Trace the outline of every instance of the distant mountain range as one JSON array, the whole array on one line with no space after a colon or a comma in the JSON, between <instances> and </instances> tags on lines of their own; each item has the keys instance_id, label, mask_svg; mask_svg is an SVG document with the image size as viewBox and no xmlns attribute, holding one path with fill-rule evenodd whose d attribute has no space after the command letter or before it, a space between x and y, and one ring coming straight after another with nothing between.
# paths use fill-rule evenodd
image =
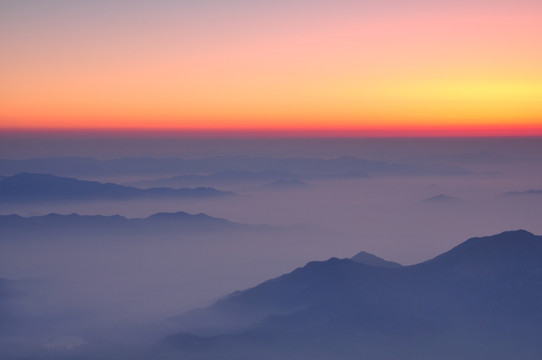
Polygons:
<instances>
[{"instance_id":1,"label":"distant mountain range","mask_svg":"<svg viewBox=\"0 0 542 360\"><path fill-rule=\"evenodd\" d=\"M308 174L296 173L289 171L258 171L232 170L227 170L221 172L205 175L193 174L162 178L151 180L145 180L125 183L127 185L144 188L156 186L166 186L175 188L183 186L206 185L208 186L250 184L267 182L272 183L279 182L283 183L301 181L300 179L357 179L370 178L369 174L359 171L351 171L336 173Z\"/></svg>"},{"instance_id":2,"label":"distant mountain range","mask_svg":"<svg viewBox=\"0 0 542 360\"><path fill-rule=\"evenodd\" d=\"M297 174L286 171L257 171L235 170L226 170L218 172L204 175L196 174L190 174L152 180L137 181L128 183L126 185L145 188L156 186L176 187L183 186L210 186L220 184L233 184L272 181L284 179L292 179L296 178Z\"/></svg>"},{"instance_id":3,"label":"distant mountain range","mask_svg":"<svg viewBox=\"0 0 542 360\"><path fill-rule=\"evenodd\" d=\"M192 311L172 320L181 332L167 336L156 350L154 357L193 359L340 359L403 360L512 359L536 360L542 355L542 237L519 229L488 237L472 238L434 259L412 266L388 266L378 258L375 264L363 264L374 260L370 254L360 254L361 261L333 258L326 261L312 262L290 273L268 281L248 290L233 293L207 308Z\"/></svg>"},{"instance_id":4,"label":"distant mountain range","mask_svg":"<svg viewBox=\"0 0 542 360\"><path fill-rule=\"evenodd\" d=\"M220 179L226 181L241 177L245 178L270 177L267 181L283 179L300 178L311 175L320 176L359 177L363 176L440 174L441 175L461 175L468 174L466 170L456 167L412 164L369 160L346 156L329 159L322 158L300 157L279 158L269 157L229 156L221 156L198 159L168 158L125 158L109 160L98 160L90 158L74 157L52 158L41 158L18 160L0 159L0 175L12 175L22 172L45 173L63 176L103 176L130 175L189 175L193 177L164 180L164 185L171 186L171 181L180 183L184 186L203 185ZM290 177L289 172L296 175ZM278 179L277 174L282 174Z\"/></svg>"},{"instance_id":5,"label":"distant mountain range","mask_svg":"<svg viewBox=\"0 0 542 360\"><path fill-rule=\"evenodd\" d=\"M222 218L212 217L202 213L198 214L189 214L183 211L172 213L157 213L145 218L128 218L121 216L84 215L72 214L68 215L52 214L42 216L24 217L17 215L6 215L0 216L0 236L5 241L13 238L17 240L26 234L35 234L42 238L46 235L77 234L145 234L160 234L164 233L179 234L194 232L232 231L257 231L270 230L279 228L263 225L251 225L232 222Z\"/></svg>"},{"instance_id":6,"label":"distant mountain range","mask_svg":"<svg viewBox=\"0 0 542 360\"><path fill-rule=\"evenodd\" d=\"M504 193L503 195L508 196L537 196L542 195L542 190L532 189L533 190L519 191L512 191Z\"/></svg>"},{"instance_id":7,"label":"distant mountain range","mask_svg":"<svg viewBox=\"0 0 542 360\"><path fill-rule=\"evenodd\" d=\"M206 187L176 189L162 188L141 189L110 183L102 183L94 181L79 180L74 178L59 177L47 174L20 173L0 180L0 201L7 202L59 201L76 200L120 200L148 198L205 198L235 195L231 192L226 192Z\"/></svg>"}]
</instances>

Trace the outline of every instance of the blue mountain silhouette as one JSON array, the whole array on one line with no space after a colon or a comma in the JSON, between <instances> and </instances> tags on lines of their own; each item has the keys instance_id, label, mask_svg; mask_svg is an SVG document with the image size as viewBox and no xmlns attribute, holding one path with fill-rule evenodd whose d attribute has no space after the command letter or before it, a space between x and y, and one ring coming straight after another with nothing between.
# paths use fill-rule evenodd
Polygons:
<instances>
[{"instance_id":1,"label":"blue mountain silhouette","mask_svg":"<svg viewBox=\"0 0 542 360\"><path fill-rule=\"evenodd\" d=\"M265 282L253 288L229 295L208 308L195 310L172 320L181 331L164 339L162 346L188 359L229 359L233 358L284 359L358 359L362 358L373 359L539 359L542 351L542 237L520 230L487 237L470 239L440 256L416 265L390 268L370 266L347 259L332 258L326 261L312 262L285 275Z\"/></svg>"},{"instance_id":2,"label":"blue mountain silhouette","mask_svg":"<svg viewBox=\"0 0 542 360\"><path fill-rule=\"evenodd\" d=\"M112 183L102 183L95 181L80 180L73 178L60 177L46 174L21 173L0 180L0 201L9 202L48 201L75 200L119 200L139 198L201 198L233 195L233 193L221 191L211 188L205 187L176 189L162 188L139 189Z\"/></svg>"}]
</instances>

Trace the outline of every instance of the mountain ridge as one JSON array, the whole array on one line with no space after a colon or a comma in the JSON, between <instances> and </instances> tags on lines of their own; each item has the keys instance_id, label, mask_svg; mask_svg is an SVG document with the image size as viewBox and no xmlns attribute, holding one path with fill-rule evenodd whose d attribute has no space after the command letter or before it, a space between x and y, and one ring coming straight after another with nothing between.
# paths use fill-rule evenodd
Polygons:
<instances>
[{"instance_id":1,"label":"mountain ridge","mask_svg":"<svg viewBox=\"0 0 542 360\"><path fill-rule=\"evenodd\" d=\"M251 348L255 357L271 359L279 355L287 359L306 358L316 350L321 359L333 359L344 350L352 358L370 353L372 359L393 359L398 357L410 359L461 358L460 352L476 358L509 359L512 354L528 359L537 359L532 355L542 353L539 335L542 331L542 238L524 230L517 230L486 237L472 238L430 260L414 265L392 269L365 265L346 259L332 258L326 261L311 262L289 273L262 283L252 288L231 294L208 308L189 313L176 319L177 324L189 324L177 334L164 338L164 344L186 355L192 355L199 359L224 359L241 354L241 349ZM191 353L185 350L196 342L207 350ZM404 351L411 352L409 357L404 357ZM402 344L404 348L393 346L389 344ZM469 266L481 262L481 267ZM524 347L518 352L519 342Z\"/></svg>"},{"instance_id":2,"label":"mountain ridge","mask_svg":"<svg viewBox=\"0 0 542 360\"><path fill-rule=\"evenodd\" d=\"M58 176L47 174L39 174L24 172L0 180L0 200L7 202L65 201L74 200L122 200L140 198L161 198L165 197L186 198L202 198L235 195L231 192L226 192L206 187L177 189L161 188L140 189L111 183L102 183L95 181L80 180L75 178Z\"/></svg>"},{"instance_id":3,"label":"mountain ridge","mask_svg":"<svg viewBox=\"0 0 542 360\"><path fill-rule=\"evenodd\" d=\"M160 174L172 176L187 174L217 173L223 171L250 171L254 172L269 171L290 172L308 174L331 174L354 172L365 173L371 176L376 175L448 174L464 175L470 173L462 168L454 167L400 163L372 160L349 156L330 158L302 157L294 157L280 158L265 156L216 156L197 159L188 159L176 157L162 158L138 157L130 157L106 160L99 160L91 158L79 157L36 158L18 160L0 159L0 173L9 175L25 171L32 172L53 173L58 175L83 176L90 174L96 176L127 174Z\"/></svg>"},{"instance_id":4,"label":"mountain ridge","mask_svg":"<svg viewBox=\"0 0 542 360\"><path fill-rule=\"evenodd\" d=\"M170 213L163 212L153 214L143 218L129 218L119 215L106 216L102 215L80 215L75 213L64 215L55 213L39 216L24 217L16 214L0 215L0 234L7 238L12 235L30 233L37 231L43 233L78 233L83 232L96 234L125 232L129 234L148 233L161 233L171 231L196 231L201 232L224 231L265 231L278 230L279 228L266 225L253 225L233 222L223 218L213 217L203 213L192 214L182 211Z\"/></svg>"}]
</instances>

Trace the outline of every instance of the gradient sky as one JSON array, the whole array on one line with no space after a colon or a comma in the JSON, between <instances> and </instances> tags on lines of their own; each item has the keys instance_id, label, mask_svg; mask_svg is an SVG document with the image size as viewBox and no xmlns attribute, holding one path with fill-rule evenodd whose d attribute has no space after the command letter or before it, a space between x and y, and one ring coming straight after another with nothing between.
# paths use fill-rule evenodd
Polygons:
<instances>
[{"instance_id":1,"label":"gradient sky","mask_svg":"<svg viewBox=\"0 0 542 360\"><path fill-rule=\"evenodd\" d=\"M0 129L164 128L210 130L304 129L318 132L359 130L361 134L431 134L542 135L542 2L533 0L486 1L482 0L381 0L377 1L321 0L197 0L114 1L94 0L0 0L0 42L2 49L0 60Z\"/></svg>"}]
</instances>

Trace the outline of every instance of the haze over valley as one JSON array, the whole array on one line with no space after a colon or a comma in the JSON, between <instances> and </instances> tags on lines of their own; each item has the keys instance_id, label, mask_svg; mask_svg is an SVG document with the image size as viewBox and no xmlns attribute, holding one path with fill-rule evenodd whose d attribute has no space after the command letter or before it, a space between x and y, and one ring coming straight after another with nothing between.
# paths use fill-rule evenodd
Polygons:
<instances>
[{"instance_id":1,"label":"haze over valley","mask_svg":"<svg viewBox=\"0 0 542 360\"><path fill-rule=\"evenodd\" d=\"M391 357L403 346L402 332L417 334L417 340L403 345L417 358L424 358L418 347L430 328L444 326L446 335L427 354L444 349L440 343L467 324L448 326L440 316L417 313L415 302L432 297L424 275L414 275L412 289L400 290L393 284L384 295L376 295L386 285L388 275L352 265L350 259L367 266L395 269L426 269L423 262L445 252L469 238L522 229L540 235L542 206L537 190L542 182L541 156L508 139L494 140L483 147L480 158L462 156L463 145L453 152L448 139L440 149L434 142L417 143L417 155L403 159L405 140L381 140L389 145L385 158L373 155L382 150L380 142L360 140L338 157L336 143L321 141L331 156L321 156L325 148L296 148L292 139L290 155L275 154L243 140L238 143L256 156L191 157L189 151L172 157L122 158L111 152L111 160L67 157L0 160L0 240L0 257L3 357L10 358L114 358L120 354L144 358L219 358L217 353L241 357L239 346L250 348L253 356L317 356L309 350L314 338L331 336L318 352L322 358L363 351L347 345L339 352L337 335L350 342L352 331L367 331L364 348L377 359ZM260 312L260 297L235 307L235 313L214 314L217 304L205 311L205 321L192 315L195 308L205 308L233 292L248 289L307 264L319 274L292 287L316 286L295 296L314 298L315 304L285 300L290 305ZM353 270L341 291L354 292L352 280L367 293L398 300L377 311L371 299L360 297L358 310L363 318L363 330L345 324L346 318L320 319L305 307L338 306L348 310L355 305L319 297L326 291L325 278ZM271 333L288 324L290 313L298 324L295 350ZM510 232L506 245L514 254L515 236L539 244L541 239L523 232ZM496 355L497 346L485 351L464 337L459 337L462 350ZM265 290L270 302L292 290ZM499 154L503 144L517 144L508 158ZM380 341L396 341L398 347L381 352ZM412 304L414 313L399 313L399 303ZM461 298L463 288L438 290ZM485 250L478 250L472 261L486 261ZM257 345L262 330L270 340L266 346ZM540 351L526 335L525 346L536 353ZM535 325L518 320L522 332ZM492 343L506 335L503 331L487 339ZM454 297L433 306L451 307ZM475 145L476 140L456 139L458 143ZM492 240L484 243L489 255L493 249ZM534 286L530 291L536 298L541 292ZM318 321L311 331L302 327ZM461 311L473 311L474 302ZM482 328L472 339L485 334ZM494 320L482 319L486 327ZM225 146L217 139L215 147ZM532 304L535 314L541 309Z\"/></svg>"}]
</instances>

